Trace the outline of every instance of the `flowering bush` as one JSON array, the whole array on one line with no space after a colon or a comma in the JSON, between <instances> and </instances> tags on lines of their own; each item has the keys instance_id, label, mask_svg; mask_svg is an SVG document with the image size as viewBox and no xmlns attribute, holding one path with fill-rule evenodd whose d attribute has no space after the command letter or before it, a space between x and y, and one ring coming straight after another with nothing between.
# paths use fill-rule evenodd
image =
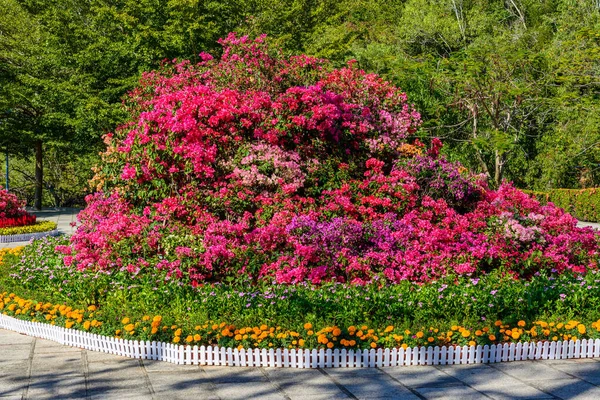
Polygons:
<instances>
[{"instance_id":1,"label":"flowering bush","mask_svg":"<svg viewBox=\"0 0 600 400\"><path fill-rule=\"evenodd\" d=\"M201 63L178 62L144 75L138 88L131 93L127 105L131 115L129 122L104 138L108 146L95 179L98 193L87 198L88 206L80 215L80 225L69 246L61 246L65 263L81 270L122 271L135 276L144 272L197 285L209 282L236 279L285 283L334 281L361 284L376 280L425 282L449 275L477 275L501 268L516 276L529 276L541 270L582 272L597 268L598 239L591 229L577 229L575 219L550 203L545 206L506 183L497 190L488 189L483 179L440 155L441 142L435 139L427 146L414 137L421 116L407 103L406 95L390 83L356 68L354 64L335 70L326 61L306 56L285 57L268 46L262 37L252 40L232 34L220 42L225 47L220 60L203 53Z\"/></svg>"},{"instance_id":2,"label":"flowering bush","mask_svg":"<svg viewBox=\"0 0 600 400\"><path fill-rule=\"evenodd\" d=\"M30 225L36 223L36 217L26 212L23 208L25 204L16 197L16 195L10 193L4 189L0 189L0 228L15 227Z\"/></svg>"}]
</instances>

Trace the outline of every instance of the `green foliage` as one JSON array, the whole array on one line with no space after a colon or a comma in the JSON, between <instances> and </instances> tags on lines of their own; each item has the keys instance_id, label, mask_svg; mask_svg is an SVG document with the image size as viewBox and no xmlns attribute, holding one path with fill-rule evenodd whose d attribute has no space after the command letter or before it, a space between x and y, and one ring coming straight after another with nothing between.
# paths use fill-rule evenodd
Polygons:
<instances>
[{"instance_id":1,"label":"green foliage","mask_svg":"<svg viewBox=\"0 0 600 400\"><path fill-rule=\"evenodd\" d=\"M322 0L266 1L262 0L208 1L189 0L93 1L55 0L0 0L0 97L0 147L15 153L29 153L33 140L44 140L47 148L66 143L81 153L97 153L101 134L112 130L125 118L120 98L135 86L142 72L155 69L163 59L184 58L196 61L201 51L220 52L216 39L234 31L255 35L265 33L289 53L305 53L331 59L336 67L356 58L362 68L379 74L403 88L425 120L420 135L445 139L448 156L487 174L496 184L503 178L513 180L520 187L543 189L555 187L587 187L600 184L600 119L599 84L600 12L597 2L585 0L443 0L353 0L345 2Z\"/></svg>"},{"instance_id":2,"label":"green foliage","mask_svg":"<svg viewBox=\"0 0 600 400\"><path fill-rule=\"evenodd\" d=\"M554 189L546 191L526 191L543 204L551 202L567 211L582 221L595 222L600 222L600 189L593 188L591 189Z\"/></svg>"},{"instance_id":3,"label":"green foliage","mask_svg":"<svg viewBox=\"0 0 600 400\"><path fill-rule=\"evenodd\" d=\"M88 184L94 174L92 169L98 162L99 158L97 154L75 154L67 147L51 147L45 152L43 181L44 187L44 198L43 203L48 206L61 207L81 207L85 205L84 197L92 190ZM22 199L26 200L28 205L33 205L35 185L35 173L32 157L16 156L10 156L9 168L10 191ZM0 167L2 171L0 179L4 187L5 180L4 175L5 170L3 161Z\"/></svg>"},{"instance_id":4,"label":"green foliage","mask_svg":"<svg viewBox=\"0 0 600 400\"><path fill-rule=\"evenodd\" d=\"M34 224L25 226L17 227L12 227L0 228L0 235L13 235L34 233L45 232L55 230L57 226L56 222L50 221L38 221Z\"/></svg>"}]
</instances>

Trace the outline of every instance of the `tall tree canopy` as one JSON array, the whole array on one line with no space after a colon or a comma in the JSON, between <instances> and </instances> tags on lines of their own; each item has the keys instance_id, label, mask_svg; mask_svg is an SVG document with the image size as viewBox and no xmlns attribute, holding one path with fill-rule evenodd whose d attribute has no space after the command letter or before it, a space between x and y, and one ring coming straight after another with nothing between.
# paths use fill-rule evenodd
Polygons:
<instances>
[{"instance_id":1,"label":"tall tree canopy","mask_svg":"<svg viewBox=\"0 0 600 400\"><path fill-rule=\"evenodd\" d=\"M493 186L508 178L521 187L580 187L600 184L600 76L600 4L595 0L351 0L342 3L329 0L236 0L227 2L204 0L0 0L3 13L0 17L0 146L11 153L27 155L38 149L38 166L43 148L57 150L62 154L98 154L102 134L113 130L125 118L121 98L137 84L142 72L155 69L166 59L189 59L194 63L202 51L220 53L217 39L232 31L253 36L264 33L290 54L304 53L329 59L338 67L355 58L362 69L379 74L401 87L424 115L420 136L445 138L447 155L487 174ZM38 173L38 190L47 185Z\"/></svg>"}]
</instances>

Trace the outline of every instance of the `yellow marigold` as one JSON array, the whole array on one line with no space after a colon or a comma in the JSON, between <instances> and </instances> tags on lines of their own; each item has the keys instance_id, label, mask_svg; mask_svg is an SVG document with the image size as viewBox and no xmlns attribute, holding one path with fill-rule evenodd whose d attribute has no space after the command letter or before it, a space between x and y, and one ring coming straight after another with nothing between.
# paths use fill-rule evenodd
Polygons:
<instances>
[{"instance_id":1,"label":"yellow marigold","mask_svg":"<svg viewBox=\"0 0 600 400\"><path fill-rule=\"evenodd\" d=\"M341 333L341 329L340 329L336 327L336 328L333 329L332 334L335 336L340 336L342 332Z\"/></svg>"},{"instance_id":2,"label":"yellow marigold","mask_svg":"<svg viewBox=\"0 0 600 400\"><path fill-rule=\"evenodd\" d=\"M334 346L333 342L329 342L328 344L327 342L327 348L331 349L331 348L335 347Z\"/></svg>"},{"instance_id":3,"label":"yellow marigold","mask_svg":"<svg viewBox=\"0 0 600 400\"><path fill-rule=\"evenodd\" d=\"M420 339L421 338L423 338L424 334L422 331L420 331L416 333L416 337Z\"/></svg>"},{"instance_id":4,"label":"yellow marigold","mask_svg":"<svg viewBox=\"0 0 600 400\"><path fill-rule=\"evenodd\" d=\"M192 335L188 335L185 340L187 343L191 343L193 341L193 337Z\"/></svg>"},{"instance_id":5,"label":"yellow marigold","mask_svg":"<svg viewBox=\"0 0 600 400\"><path fill-rule=\"evenodd\" d=\"M387 326L384 331L385 333L389 333L389 332L393 331L394 327L390 325L391 326Z\"/></svg>"},{"instance_id":6,"label":"yellow marigold","mask_svg":"<svg viewBox=\"0 0 600 400\"><path fill-rule=\"evenodd\" d=\"M475 346L476 344L476 342L472 340L468 342L469 346Z\"/></svg>"},{"instance_id":7,"label":"yellow marigold","mask_svg":"<svg viewBox=\"0 0 600 400\"><path fill-rule=\"evenodd\" d=\"M490 334L488 337L490 341L494 341L496 340L496 336L494 334Z\"/></svg>"},{"instance_id":8,"label":"yellow marigold","mask_svg":"<svg viewBox=\"0 0 600 400\"><path fill-rule=\"evenodd\" d=\"M371 342L370 345L370 347L374 349L375 347L376 349L377 345L375 342Z\"/></svg>"},{"instance_id":9,"label":"yellow marigold","mask_svg":"<svg viewBox=\"0 0 600 400\"><path fill-rule=\"evenodd\" d=\"M310 330L312 328L312 324L308 322L309 323L305 323L304 325L304 329L306 330Z\"/></svg>"},{"instance_id":10,"label":"yellow marigold","mask_svg":"<svg viewBox=\"0 0 600 400\"><path fill-rule=\"evenodd\" d=\"M268 329L268 326L264 324L260 326L261 331L264 331Z\"/></svg>"},{"instance_id":11,"label":"yellow marigold","mask_svg":"<svg viewBox=\"0 0 600 400\"><path fill-rule=\"evenodd\" d=\"M179 343L180 342L180 338L179 336L175 336L173 339L174 344L175 343Z\"/></svg>"},{"instance_id":12,"label":"yellow marigold","mask_svg":"<svg viewBox=\"0 0 600 400\"><path fill-rule=\"evenodd\" d=\"M175 336L181 336L182 332L182 330L181 329L177 329L174 333Z\"/></svg>"},{"instance_id":13,"label":"yellow marigold","mask_svg":"<svg viewBox=\"0 0 600 400\"><path fill-rule=\"evenodd\" d=\"M305 342L305 340L303 339L299 339L298 344L300 347L304 346Z\"/></svg>"},{"instance_id":14,"label":"yellow marigold","mask_svg":"<svg viewBox=\"0 0 600 400\"><path fill-rule=\"evenodd\" d=\"M582 335L586 333L586 329L585 325L581 324L577 325L578 332Z\"/></svg>"},{"instance_id":15,"label":"yellow marigold","mask_svg":"<svg viewBox=\"0 0 600 400\"><path fill-rule=\"evenodd\" d=\"M497 326L497 327L502 325L502 321L500 320L496 320L498 321L495 321L494 325Z\"/></svg>"},{"instance_id":16,"label":"yellow marigold","mask_svg":"<svg viewBox=\"0 0 600 400\"><path fill-rule=\"evenodd\" d=\"M156 334L158 332L158 328L156 327L152 327L151 332L151 334Z\"/></svg>"},{"instance_id":17,"label":"yellow marigold","mask_svg":"<svg viewBox=\"0 0 600 400\"><path fill-rule=\"evenodd\" d=\"M428 337L428 339L427 339L429 343L435 342L433 341L436 340L432 337Z\"/></svg>"},{"instance_id":18,"label":"yellow marigold","mask_svg":"<svg viewBox=\"0 0 600 400\"><path fill-rule=\"evenodd\" d=\"M476 336L481 336L483 334L481 330L476 330L475 333Z\"/></svg>"},{"instance_id":19,"label":"yellow marigold","mask_svg":"<svg viewBox=\"0 0 600 400\"><path fill-rule=\"evenodd\" d=\"M128 332L130 332L134 330L135 329L135 325L130 323L125 326L124 325L124 330Z\"/></svg>"},{"instance_id":20,"label":"yellow marigold","mask_svg":"<svg viewBox=\"0 0 600 400\"><path fill-rule=\"evenodd\" d=\"M142 319L144 321L148 321L150 320L150 316L146 315L144 315Z\"/></svg>"},{"instance_id":21,"label":"yellow marigold","mask_svg":"<svg viewBox=\"0 0 600 400\"><path fill-rule=\"evenodd\" d=\"M159 324L162 320L162 317L159 315L155 316L154 316L152 320L154 321L152 322L159 322Z\"/></svg>"},{"instance_id":22,"label":"yellow marigold","mask_svg":"<svg viewBox=\"0 0 600 400\"><path fill-rule=\"evenodd\" d=\"M115 332L115 336L116 334L117 336L121 334L123 332L119 329L118 328Z\"/></svg>"},{"instance_id":23,"label":"yellow marigold","mask_svg":"<svg viewBox=\"0 0 600 400\"><path fill-rule=\"evenodd\" d=\"M470 331L465 329L465 330L462 331L462 336L466 338L470 336L471 334L471 332Z\"/></svg>"},{"instance_id":24,"label":"yellow marigold","mask_svg":"<svg viewBox=\"0 0 600 400\"><path fill-rule=\"evenodd\" d=\"M73 321L66 321L65 326L68 329L70 329L73 325L74 324Z\"/></svg>"},{"instance_id":25,"label":"yellow marigold","mask_svg":"<svg viewBox=\"0 0 600 400\"><path fill-rule=\"evenodd\" d=\"M517 325L520 327L525 327L526 323L524 320L519 320L521 321L518 321Z\"/></svg>"},{"instance_id":26,"label":"yellow marigold","mask_svg":"<svg viewBox=\"0 0 600 400\"><path fill-rule=\"evenodd\" d=\"M98 308L94 305L90 305L89 307L88 305L88 311L96 311L97 309Z\"/></svg>"},{"instance_id":27,"label":"yellow marigold","mask_svg":"<svg viewBox=\"0 0 600 400\"><path fill-rule=\"evenodd\" d=\"M512 338L516 340L520 338L520 333L518 331L514 330L511 335Z\"/></svg>"},{"instance_id":28,"label":"yellow marigold","mask_svg":"<svg viewBox=\"0 0 600 400\"><path fill-rule=\"evenodd\" d=\"M126 317L125 318L124 317L122 321L121 321L123 325L126 325L130 323L130 318Z\"/></svg>"}]
</instances>

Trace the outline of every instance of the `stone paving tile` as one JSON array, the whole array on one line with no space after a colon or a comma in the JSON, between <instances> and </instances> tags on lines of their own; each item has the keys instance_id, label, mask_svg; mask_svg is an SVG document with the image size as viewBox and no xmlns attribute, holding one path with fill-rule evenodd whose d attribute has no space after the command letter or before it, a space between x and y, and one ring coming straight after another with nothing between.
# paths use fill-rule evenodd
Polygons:
<instances>
[{"instance_id":1,"label":"stone paving tile","mask_svg":"<svg viewBox=\"0 0 600 400\"><path fill-rule=\"evenodd\" d=\"M551 380L543 379L533 382L531 384L539 389L558 397L562 399L591 400L595 400L600 399L600 388L591 384L572 377L571 379L555 379Z\"/></svg>"},{"instance_id":2,"label":"stone paving tile","mask_svg":"<svg viewBox=\"0 0 600 400\"><path fill-rule=\"evenodd\" d=\"M499 370L511 376L524 381L529 381L553 379L568 379L573 377L562 371L551 367L550 365L539 362L531 361L518 361L520 362L502 363L493 364L492 368Z\"/></svg>"},{"instance_id":3,"label":"stone paving tile","mask_svg":"<svg viewBox=\"0 0 600 400\"><path fill-rule=\"evenodd\" d=\"M81 352L85 354L87 361L91 363L100 362L115 362L124 361L128 362L133 360L127 357L121 356L116 355L108 353L91 351L85 350L80 349ZM144 362L148 362L145 359Z\"/></svg>"},{"instance_id":4,"label":"stone paving tile","mask_svg":"<svg viewBox=\"0 0 600 400\"><path fill-rule=\"evenodd\" d=\"M486 397L482 393L465 385L459 385L461 386L453 385L455 386L435 387L420 387L415 390L424 398L430 400L435 400L439 399L448 400L478 400Z\"/></svg>"},{"instance_id":5,"label":"stone paving tile","mask_svg":"<svg viewBox=\"0 0 600 400\"><path fill-rule=\"evenodd\" d=\"M405 385L413 388L424 387L443 387L459 385L461 386L464 384L457 379L432 366L416 366L412 367L389 367L381 368L381 370L387 373Z\"/></svg>"},{"instance_id":6,"label":"stone paving tile","mask_svg":"<svg viewBox=\"0 0 600 400\"><path fill-rule=\"evenodd\" d=\"M118 360L111 362L105 361L88 363L88 389L90 393L107 393L127 391L145 393L150 395L150 390L148 389L145 376L138 360Z\"/></svg>"},{"instance_id":7,"label":"stone paving tile","mask_svg":"<svg viewBox=\"0 0 600 400\"><path fill-rule=\"evenodd\" d=\"M325 398L344 398L348 397L330 378L318 370L309 369L305 370L279 369L270 368L264 369L270 380L279 386L290 399Z\"/></svg>"},{"instance_id":8,"label":"stone paving tile","mask_svg":"<svg viewBox=\"0 0 600 400\"><path fill-rule=\"evenodd\" d=\"M166 362L162 361L152 360L140 360L143 366L147 372L162 372L160 371L169 372L179 372L186 373L192 371L200 371L200 367L196 366L184 365L179 365ZM88 356L93 353L95 352L88 352ZM113 354L112 357L116 357Z\"/></svg>"},{"instance_id":9,"label":"stone paving tile","mask_svg":"<svg viewBox=\"0 0 600 400\"><path fill-rule=\"evenodd\" d=\"M8 347L4 346L1 350L2 350L0 358L5 361L13 361L24 360L29 359L31 352L31 344L19 344L12 346Z\"/></svg>"},{"instance_id":10,"label":"stone paving tile","mask_svg":"<svg viewBox=\"0 0 600 400\"><path fill-rule=\"evenodd\" d=\"M571 376L571 377L575 377L593 384L596 385L600 385L600 365L595 362L576 363L566 362L562 362L560 363L555 363L549 364L554 368L562 372Z\"/></svg>"},{"instance_id":11,"label":"stone paving tile","mask_svg":"<svg viewBox=\"0 0 600 400\"><path fill-rule=\"evenodd\" d=\"M81 352L77 352L41 353L36 352L33 357L31 365L32 375L33 373L54 372L82 372L83 365L81 357Z\"/></svg>"},{"instance_id":12,"label":"stone paving tile","mask_svg":"<svg viewBox=\"0 0 600 400\"><path fill-rule=\"evenodd\" d=\"M4 375L11 374L17 374L21 373L24 374L28 369L30 363L28 359L4 360L0 355L0 378Z\"/></svg>"},{"instance_id":13,"label":"stone paving tile","mask_svg":"<svg viewBox=\"0 0 600 400\"><path fill-rule=\"evenodd\" d=\"M207 377L211 382L218 383L235 383L258 382L269 382L268 378L265 375L259 368L241 367L216 367L208 366L206 367L202 367Z\"/></svg>"},{"instance_id":14,"label":"stone paving tile","mask_svg":"<svg viewBox=\"0 0 600 400\"><path fill-rule=\"evenodd\" d=\"M268 382L254 381L247 381L245 382L219 383L215 384L215 392L221 399L234 400L256 399L273 400L285 400L287 397L274 386Z\"/></svg>"},{"instance_id":15,"label":"stone paving tile","mask_svg":"<svg viewBox=\"0 0 600 400\"><path fill-rule=\"evenodd\" d=\"M35 338L28 336L19 334L15 332L12 332L0 329L0 351L2 351L4 346L12 346L22 344L32 344Z\"/></svg>"},{"instance_id":16,"label":"stone paving tile","mask_svg":"<svg viewBox=\"0 0 600 400\"><path fill-rule=\"evenodd\" d=\"M523 382L496 369L488 365L456 365L452 366L440 366L439 369L459 380L463 382L472 388L494 399L539 399L554 398L552 396L524 383Z\"/></svg>"},{"instance_id":17,"label":"stone paving tile","mask_svg":"<svg viewBox=\"0 0 600 400\"><path fill-rule=\"evenodd\" d=\"M86 397L86 388L85 377L81 374L78 375L74 374L49 373L45 374L40 374L32 375L27 394L29 399L73 399Z\"/></svg>"},{"instance_id":18,"label":"stone paving tile","mask_svg":"<svg viewBox=\"0 0 600 400\"><path fill-rule=\"evenodd\" d=\"M397 382L387 374L382 371L375 369L355 370L358 371L369 371L372 373L352 373L352 370L345 370L329 369L324 372L329 375L336 383L342 386L358 399L390 399L417 400L419 397L414 394L404 386Z\"/></svg>"},{"instance_id":19,"label":"stone paving tile","mask_svg":"<svg viewBox=\"0 0 600 400\"><path fill-rule=\"evenodd\" d=\"M148 372L148 376L153 390L157 398L180 399L216 400L220 397L216 394L214 385L210 383L203 373L199 368L186 371L170 372L164 371Z\"/></svg>"},{"instance_id":20,"label":"stone paving tile","mask_svg":"<svg viewBox=\"0 0 600 400\"><path fill-rule=\"evenodd\" d=\"M28 382L27 375L25 374L0 374L0 398L9 397L21 397L27 386Z\"/></svg>"}]
</instances>

